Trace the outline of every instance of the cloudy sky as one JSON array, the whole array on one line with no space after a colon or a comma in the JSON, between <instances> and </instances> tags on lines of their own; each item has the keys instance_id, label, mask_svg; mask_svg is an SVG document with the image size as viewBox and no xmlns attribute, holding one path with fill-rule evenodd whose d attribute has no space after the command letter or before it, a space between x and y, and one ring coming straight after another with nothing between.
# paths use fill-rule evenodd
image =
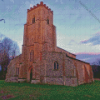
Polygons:
<instances>
[{"instance_id":1,"label":"cloudy sky","mask_svg":"<svg viewBox=\"0 0 100 100\"><path fill-rule=\"evenodd\" d=\"M42 1L53 10L54 14L54 25L56 26L57 40L57 46L58 46L72 53L79 54L87 53L92 54L100 54L100 0L42 0ZM4 18L5 19L5 23L2 21L0 21L0 33L3 34L8 37L17 42L20 48L20 50L22 49L23 37L23 33L24 25L26 22L27 9L31 8L29 7L35 5L38 3L40 3L41 0L4 0L0 0L0 19Z\"/></svg>"}]
</instances>

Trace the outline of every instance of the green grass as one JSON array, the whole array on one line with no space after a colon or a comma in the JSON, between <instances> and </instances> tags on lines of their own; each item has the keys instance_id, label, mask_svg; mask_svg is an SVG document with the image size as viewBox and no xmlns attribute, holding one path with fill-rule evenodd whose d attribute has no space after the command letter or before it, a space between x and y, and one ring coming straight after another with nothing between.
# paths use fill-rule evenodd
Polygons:
<instances>
[{"instance_id":1,"label":"green grass","mask_svg":"<svg viewBox=\"0 0 100 100\"><path fill-rule=\"evenodd\" d=\"M94 83L90 84L86 84L75 87L62 86L58 85L42 85L38 84L22 83L6 83L5 81L1 80L0 83L0 100L8 99L9 100L100 100L100 81L95 81Z\"/></svg>"}]
</instances>

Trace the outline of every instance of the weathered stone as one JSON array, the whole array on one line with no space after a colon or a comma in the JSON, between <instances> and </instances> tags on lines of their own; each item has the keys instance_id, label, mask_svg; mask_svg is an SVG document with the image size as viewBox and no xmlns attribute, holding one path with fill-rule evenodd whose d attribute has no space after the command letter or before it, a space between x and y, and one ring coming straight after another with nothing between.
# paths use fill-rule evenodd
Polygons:
<instances>
[{"instance_id":1,"label":"weathered stone","mask_svg":"<svg viewBox=\"0 0 100 100\"><path fill-rule=\"evenodd\" d=\"M56 46L56 28L53 24L53 13L50 8L48 8L42 1L41 3L28 10L27 11L27 21L25 25L24 26L24 33L22 50L22 54L17 57L11 61L8 67L6 77L6 82L24 82L24 81L36 84L39 83L44 83L61 85L74 86L80 85L81 84L93 82L93 73L90 64L76 59L76 55L62 49ZM56 62L58 64L53 64Z\"/></svg>"}]
</instances>

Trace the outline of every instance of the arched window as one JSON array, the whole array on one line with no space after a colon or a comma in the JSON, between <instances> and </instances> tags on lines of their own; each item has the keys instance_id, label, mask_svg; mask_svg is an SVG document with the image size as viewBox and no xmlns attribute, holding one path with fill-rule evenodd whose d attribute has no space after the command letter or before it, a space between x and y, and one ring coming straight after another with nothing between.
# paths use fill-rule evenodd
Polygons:
<instances>
[{"instance_id":1,"label":"arched window","mask_svg":"<svg viewBox=\"0 0 100 100\"><path fill-rule=\"evenodd\" d=\"M49 24L49 19L47 19L47 24Z\"/></svg>"},{"instance_id":2,"label":"arched window","mask_svg":"<svg viewBox=\"0 0 100 100\"><path fill-rule=\"evenodd\" d=\"M68 57L68 54L66 54L66 57Z\"/></svg>"},{"instance_id":3,"label":"arched window","mask_svg":"<svg viewBox=\"0 0 100 100\"><path fill-rule=\"evenodd\" d=\"M31 62L34 61L34 53L33 49L30 53L30 60Z\"/></svg>"},{"instance_id":4,"label":"arched window","mask_svg":"<svg viewBox=\"0 0 100 100\"><path fill-rule=\"evenodd\" d=\"M55 61L54 64L54 70L57 70L59 67L59 65L57 61Z\"/></svg>"},{"instance_id":5,"label":"arched window","mask_svg":"<svg viewBox=\"0 0 100 100\"><path fill-rule=\"evenodd\" d=\"M32 23L35 23L35 16L32 20Z\"/></svg>"}]
</instances>

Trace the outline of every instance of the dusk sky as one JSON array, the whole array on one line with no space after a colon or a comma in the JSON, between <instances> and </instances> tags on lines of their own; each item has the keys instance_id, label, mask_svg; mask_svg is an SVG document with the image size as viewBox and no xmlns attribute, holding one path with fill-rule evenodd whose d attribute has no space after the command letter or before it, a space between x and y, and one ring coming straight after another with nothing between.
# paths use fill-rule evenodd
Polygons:
<instances>
[{"instance_id":1,"label":"dusk sky","mask_svg":"<svg viewBox=\"0 0 100 100\"><path fill-rule=\"evenodd\" d=\"M100 0L42 0L48 7L52 9L54 14L53 19L54 19L53 23L56 27L57 41L57 46L58 46L72 53L78 54L83 53L96 54L100 54ZM5 24L4 21L0 21L0 33L3 34L8 37L17 42L20 48L20 51L22 48L23 40L24 24L26 23L27 9L28 9L32 6L37 5L35 4L40 3L41 0L0 0L0 19L5 19Z\"/></svg>"}]
</instances>

